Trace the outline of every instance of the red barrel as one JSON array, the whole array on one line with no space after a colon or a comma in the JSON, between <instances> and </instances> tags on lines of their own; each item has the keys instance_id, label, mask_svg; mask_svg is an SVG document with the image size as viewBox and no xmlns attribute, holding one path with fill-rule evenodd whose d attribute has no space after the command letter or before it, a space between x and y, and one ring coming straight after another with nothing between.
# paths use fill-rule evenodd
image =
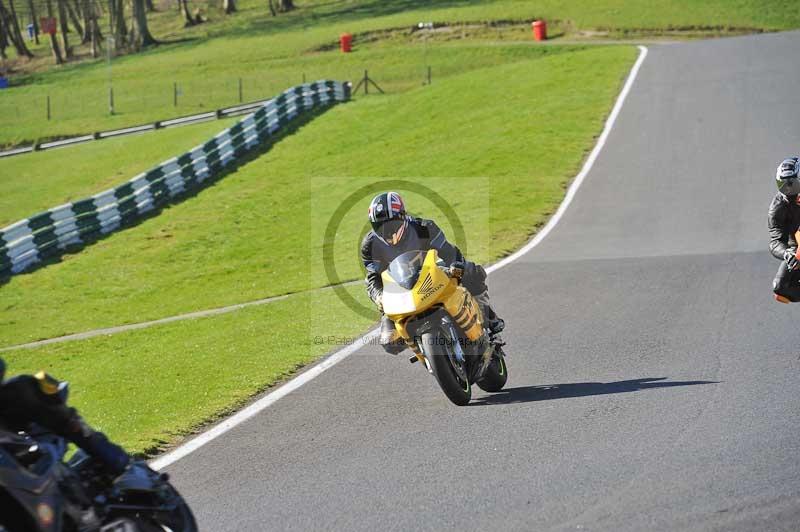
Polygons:
<instances>
[{"instance_id":1,"label":"red barrel","mask_svg":"<svg viewBox=\"0 0 800 532\"><path fill-rule=\"evenodd\" d=\"M534 39L537 41L543 41L547 39L546 22L543 20L537 20L532 23L532 28Z\"/></svg>"},{"instance_id":2,"label":"red barrel","mask_svg":"<svg viewBox=\"0 0 800 532\"><path fill-rule=\"evenodd\" d=\"M352 52L352 41L353 37L352 34L347 33L340 35L340 48L342 52L347 53Z\"/></svg>"}]
</instances>

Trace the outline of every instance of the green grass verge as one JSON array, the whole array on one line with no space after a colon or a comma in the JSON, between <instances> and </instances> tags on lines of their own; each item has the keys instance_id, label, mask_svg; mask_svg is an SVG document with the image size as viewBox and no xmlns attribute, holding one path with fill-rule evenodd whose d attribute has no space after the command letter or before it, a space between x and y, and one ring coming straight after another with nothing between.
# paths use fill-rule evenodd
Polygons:
<instances>
[{"instance_id":1,"label":"green grass verge","mask_svg":"<svg viewBox=\"0 0 800 532\"><path fill-rule=\"evenodd\" d=\"M256 394L333 348L315 343L313 337L333 331L350 337L365 329L369 321L352 313L329 291L293 297L264 306L253 307L230 314L181 322L106 337L2 354L9 366L9 374L28 373L42 369L71 382L71 402L93 424L121 443L131 452L149 454L189 433L203 423L230 412ZM354 295L366 299L359 287L351 289Z\"/></svg>"},{"instance_id":2,"label":"green grass verge","mask_svg":"<svg viewBox=\"0 0 800 532\"><path fill-rule=\"evenodd\" d=\"M65 148L27 154L0 160L0 227L62 204L84 198L118 185L168 159L195 147L235 123L238 119L221 120L117 138L113 138Z\"/></svg>"},{"instance_id":3,"label":"green grass verge","mask_svg":"<svg viewBox=\"0 0 800 532\"><path fill-rule=\"evenodd\" d=\"M517 248L560 202L566 182L575 174L601 125L637 52L634 47L597 47L480 70L407 94L366 99L333 108L253 162L184 203L166 209L161 214L32 274L15 276L0 291L0 346L90 329L140 321L328 285L320 263L324 225L344 198L360 186L384 175L424 183L452 201L467 230L468 251L473 260L487 261ZM368 197L343 220L335 258L343 279L361 278L357 253ZM413 212L442 218L424 197L412 194L408 199Z\"/></svg>"},{"instance_id":4,"label":"green grass verge","mask_svg":"<svg viewBox=\"0 0 800 532\"><path fill-rule=\"evenodd\" d=\"M9 189L25 190L33 179L42 183L62 182L66 188L56 187L36 190L35 200L39 202L39 208L46 208L65 201L67 195L94 185L95 176L103 176L106 181L119 180L119 174L128 169L118 167L118 161L141 162L141 153L161 157L165 150L172 147L171 156L177 155L186 143L180 140L185 127L161 132L147 140L136 137L126 137L59 150L29 154L0 160L0 188L5 194ZM439 83L442 79L489 66L562 53L576 48L559 46L531 48L512 46L483 47L466 45L453 47L445 46L430 51L439 65L434 83ZM391 75L372 72L385 90L396 92L418 87L423 76L421 58L414 47L399 46L372 50L368 54L367 64L392 65ZM353 67L352 56L328 53L301 58L301 63L314 63L316 71L326 70L322 76L331 79L342 79L349 68L349 74L357 75L360 67ZM9 205L16 205L17 197L0 197L0 227L6 221L33 214L28 212L9 214L2 208L6 198ZM277 82L262 97L275 96L297 81L286 79L280 87ZM276 77L281 68L287 69L296 63L288 59L274 62L270 74ZM203 124L192 130L213 132L213 125ZM55 164L63 170L53 177L52 169ZM149 119L156 119L157 109Z\"/></svg>"},{"instance_id":5,"label":"green grass verge","mask_svg":"<svg viewBox=\"0 0 800 532\"><path fill-rule=\"evenodd\" d=\"M413 39L417 50L412 54L370 55L370 47L357 43L356 54L346 55L312 53L318 46L334 43L342 31L360 33L389 28L409 28L420 21L475 22L494 20L525 21L540 17L551 21L552 33L570 35L581 29L606 29L618 34L680 29L709 29L714 34L728 29L775 30L800 27L800 12L791 0L666 0L658 2L635 0L512 1L442 0L436 2L400 0L345 0L300 2L297 12L272 18L261 0L241 0L238 13L229 17L219 16L217 7L207 8L212 22L184 31L177 13L169 9L151 16L154 34L162 39L187 38L188 42L164 45L147 52L114 59L112 69L118 114L112 118L107 115L108 67L103 60L71 65L37 74L12 78L15 85L0 98L0 144L107 129L235 103L238 98L238 78L243 78L246 99L263 97L300 81L304 73L310 79L333 76L342 79L354 79L367 67L395 91L421 82L428 63L440 77L447 68L435 51L427 57L425 39ZM49 94L55 120L45 120L45 101ZM178 108L173 105L173 81L181 86ZM513 38L530 39L526 32L515 32ZM391 79L401 80L395 87Z\"/></svg>"}]
</instances>

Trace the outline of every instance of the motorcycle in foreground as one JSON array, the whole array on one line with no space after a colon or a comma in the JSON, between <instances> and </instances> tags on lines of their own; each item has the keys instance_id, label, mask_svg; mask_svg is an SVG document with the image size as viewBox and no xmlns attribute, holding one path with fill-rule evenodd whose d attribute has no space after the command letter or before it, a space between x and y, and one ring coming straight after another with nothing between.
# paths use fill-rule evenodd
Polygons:
<instances>
[{"instance_id":1,"label":"motorcycle in foreground","mask_svg":"<svg viewBox=\"0 0 800 532\"><path fill-rule=\"evenodd\" d=\"M484 320L480 307L475 299L438 257L437 250L406 252L394 259L382 274L383 286L383 311L394 322L398 332L415 354L409 361L423 363L428 371L435 377L446 396L456 405L465 406L471 399L471 387L473 382L486 392L499 392L506 383L508 375L502 348L504 344L498 335L491 335L484 327Z\"/></svg>"},{"instance_id":2,"label":"motorcycle in foreground","mask_svg":"<svg viewBox=\"0 0 800 532\"><path fill-rule=\"evenodd\" d=\"M51 433L39 431L35 427L28 433L10 432L0 429L0 532L164 532L196 532L197 526L191 511L180 495L169 483L166 475L155 472L143 462L133 462L125 473L116 480L110 479L99 464L82 451L76 452L69 461L64 461L67 448L66 440Z\"/></svg>"}]
</instances>

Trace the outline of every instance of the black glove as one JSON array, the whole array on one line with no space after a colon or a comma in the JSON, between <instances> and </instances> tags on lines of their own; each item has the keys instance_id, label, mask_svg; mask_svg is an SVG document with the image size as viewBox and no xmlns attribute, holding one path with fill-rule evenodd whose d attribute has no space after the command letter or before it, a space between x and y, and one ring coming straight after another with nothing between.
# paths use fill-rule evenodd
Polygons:
<instances>
[{"instance_id":1,"label":"black glove","mask_svg":"<svg viewBox=\"0 0 800 532\"><path fill-rule=\"evenodd\" d=\"M455 278L460 280L463 276L465 268L465 264L461 261L457 261L452 263L448 269L448 275Z\"/></svg>"},{"instance_id":2,"label":"black glove","mask_svg":"<svg viewBox=\"0 0 800 532\"><path fill-rule=\"evenodd\" d=\"M80 433L71 435L69 439L102 464L107 471L115 476L117 476L124 472L130 461L128 454L119 446L109 441L104 434L93 430L86 425L81 421L81 429Z\"/></svg>"},{"instance_id":3,"label":"black glove","mask_svg":"<svg viewBox=\"0 0 800 532\"><path fill-rule=\"evenodd\" d=\"M796 252L788 248L784 253L784 259L786 263L789 270L793 270L797 269L798 265L798 260L796 256Z\"/></svg>"}]
</instances>

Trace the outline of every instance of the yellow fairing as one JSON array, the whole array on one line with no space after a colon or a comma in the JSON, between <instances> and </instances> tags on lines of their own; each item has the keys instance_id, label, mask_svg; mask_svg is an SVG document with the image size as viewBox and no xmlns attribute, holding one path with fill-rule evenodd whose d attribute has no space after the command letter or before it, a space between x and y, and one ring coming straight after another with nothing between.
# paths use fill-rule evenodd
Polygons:
<instances>
[{"instance_id":1,"label":"yellow fairing","mask_svg":"<svg viewBox=\"0 0 800 532\"><path fill-rule=\"evenodd\" d=\"M427 252L419 277L412 289L407 291L400 288L385 270L382 275L384 286L384 306L387 316L395 322L397 330L409 345L413 343L404 326L407 319L424 311L435 305L442 305L470 340L477 340L481 337L483 327L482 316L476 301L469 292L437 266L438 254L433 248Z\"/></svg>"}]
</instances>

